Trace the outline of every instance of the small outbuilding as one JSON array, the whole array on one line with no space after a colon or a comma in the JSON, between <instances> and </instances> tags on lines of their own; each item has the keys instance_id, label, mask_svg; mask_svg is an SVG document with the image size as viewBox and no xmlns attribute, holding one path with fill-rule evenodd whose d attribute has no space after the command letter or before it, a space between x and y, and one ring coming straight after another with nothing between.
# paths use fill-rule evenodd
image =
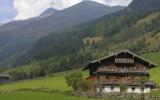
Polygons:
<instances>
[{"instance_id":1,"label":"small outbuilding","mask_svg":"<svg viewBox=\"0 0 160 100\"><path fill-rule=\"evenodd\" d=\"M11 76L8 74L0 74L0 84L6 83L10 81Z\"/></svg>"}]
</instances>

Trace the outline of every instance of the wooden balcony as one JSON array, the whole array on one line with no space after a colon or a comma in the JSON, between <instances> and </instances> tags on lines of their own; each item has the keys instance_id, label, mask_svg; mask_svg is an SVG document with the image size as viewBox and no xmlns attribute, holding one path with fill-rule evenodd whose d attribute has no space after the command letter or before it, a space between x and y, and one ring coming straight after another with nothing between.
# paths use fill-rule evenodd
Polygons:
<instances>
[{"instance_id":1,"label":"wooden balcony","mask_svg":"<svg viewBox=\"0 0 160 100\"><path fill-rule=\"evenodd\" d=\"M99 79L98 84L111 85L123 85L121 84L128 85L141 85L140 81L131 80L129 81L125 81L111 80L100 80Z\"/></svg>"},{"instance_id":2,"label":"wooden balcony","mask_svg":"<svg viewBox=\"0 0 160 100\"><path fill-rule=\"evenodd\" d=\"M96 72L101 73L122 73L120 74L126 73L139 74L149 74L149 70L145 69L141 70L137 69L126 69L118 68L116 69L98 69L98 71Z\"/></svg>"}]
</instances>

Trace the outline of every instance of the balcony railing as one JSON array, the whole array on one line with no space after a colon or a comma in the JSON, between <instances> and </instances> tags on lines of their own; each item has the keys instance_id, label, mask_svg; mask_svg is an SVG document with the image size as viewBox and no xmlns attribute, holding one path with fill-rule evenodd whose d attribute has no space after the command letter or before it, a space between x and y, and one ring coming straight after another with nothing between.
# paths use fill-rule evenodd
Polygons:
<instances>
[{"instance_id":1,"label":"balcony railing","mask_svg":"<svg viewBox=\"0 0 160 100\"><path fill-rule=\"evenodd\" d=\"M98 72L102 72L111 73L141 73L148 74L149 72L149 70L142 69L144 70L136 69L123 69L117 68L119 69L98 69Z\"/></svg>"},{"instance_id":2,"label":"balcony railing","mask_svg":"<svg viewBox=\"0 0 160 100\"><path fill-rule=\"evenodd\" d=\"M110 84L119 85L123 84L128 85L141 85L140 81L134 80L123 81L113 80L100 80L99 79L98 84L105 84L112 85Z\"/></svg>"}]
</instances>

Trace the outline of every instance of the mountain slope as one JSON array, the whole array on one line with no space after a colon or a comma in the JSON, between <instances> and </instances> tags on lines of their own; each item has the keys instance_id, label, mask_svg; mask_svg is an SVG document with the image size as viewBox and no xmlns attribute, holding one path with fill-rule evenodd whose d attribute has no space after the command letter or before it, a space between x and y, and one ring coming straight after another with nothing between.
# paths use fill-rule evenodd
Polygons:
<instances>
[{"instance_id":1,"label":"mountain slope","mask_svg":"<svg viewBox=\"0 0 160 100\"><path fill-rule=\"evenodd\" d=\"M85 1L66 9L61 11L53 9L49 9L43 13L38 17L27 20L21 21L14 21L6 24L0 27L0 61L1 59L0 65L4 65L9 63L7 62L11 62L7 59L14 59L14 57L18 55L19 57L19 53L23 53L28 50L27 49L31 48L34 42L41 37L45 36L46 35L51 32L55 32L70 28L75 25L76 25L90 21L101 17L107 14L115 12L124 8L125 7L109 7L105 5L90 1Z\"/></svg>"},{"instance_id":2,"label":"mountain slope","mask_svg":"<svg viewBox=\"0 0 160 100\"><path fill-rule=\"evenodd\" d=\"M89 23L80 25L73 28L67 31L59 33L53 33L45 37L38 40L32 49L31 49L23 56L18 61L15 65L29 63L33 61L39 62L43 66L49 67L54 71L55 69L61 71L59 70L73 69L71 68L85 65L89 61L101 57L106 56L110 52L111 52L123 49L129 49L135 52L142 52L146 51L159 50L160 45L155 43L159 41L159 37L160 27L160 0L141 0L139 3L139 0L134 0L127 8L122 11L106 16ZM150 47L153 43L157 46ZM54 70L53 66L57 66ZM151 40L153 37L154 41Z\"/></svg>"}]
</instances>

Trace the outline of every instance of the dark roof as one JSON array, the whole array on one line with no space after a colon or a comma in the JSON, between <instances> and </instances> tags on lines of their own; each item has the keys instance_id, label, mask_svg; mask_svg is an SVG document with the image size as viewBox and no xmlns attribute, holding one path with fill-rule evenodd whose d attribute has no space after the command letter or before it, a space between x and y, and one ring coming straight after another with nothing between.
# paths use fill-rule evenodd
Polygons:
<instances>
[{"instance_id":1,"label":"dark roof","mask_svg":"<svg viewBox=\"0 0 160 100\"><path fill-rule=\"evenodd\" d=\"M112 57L122 53L126 53L130 54L139 59L147 63L148 63L148 64L150 68L157 67L158 67L158 65L153 63L148 60L147 60L144 58L140 56L139 56L136 54L132 52L127 50L125 50L115 53L112 54L106 57L92 61L89 63L87 67L83 68L83 70L85 70L89 68L92 64L99 63L100 65L101 61L106 60Z\"/></svg>"}]
</instances>

